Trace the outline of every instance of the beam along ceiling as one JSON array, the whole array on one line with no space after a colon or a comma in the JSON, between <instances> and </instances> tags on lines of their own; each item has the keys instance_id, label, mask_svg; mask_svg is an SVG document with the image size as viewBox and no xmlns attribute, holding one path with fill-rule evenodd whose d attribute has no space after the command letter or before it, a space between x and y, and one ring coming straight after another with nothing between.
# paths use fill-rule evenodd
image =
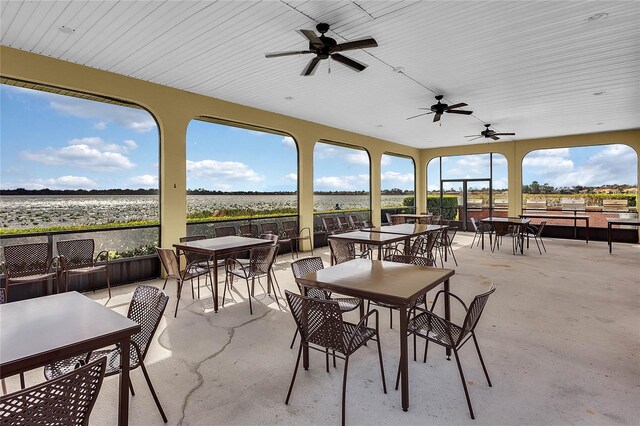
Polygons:
<instances>
[{"instance_id":1,"label":"beam along ceiling","mask_svg":"<svg viewBox=\"0 0 640 426\"><path fill-rule=\"evenodd\" d=\"M465 135L480 134L487 122L498 132L516 132L515 140L636 128L640 126L640 1L524 1L520 2L472 1L358 1L282 1L222 2L1 1L0 43L11 47L311 121L420 148L469 144ZM322 60L314 76L300 76L311 55L264 58L266 52L308 49L308 44L296 29L314 29L322 21L332 25L327 35L341 42L372 36L380 46L347 52L347 56L369 65L363 72L356 72L335 61ZM407 120L435 102L436 94L442 94L447 104L466 102L473 115L444 114L440 124L432 122L433 114Z\"/></svg>"}]
</instances>

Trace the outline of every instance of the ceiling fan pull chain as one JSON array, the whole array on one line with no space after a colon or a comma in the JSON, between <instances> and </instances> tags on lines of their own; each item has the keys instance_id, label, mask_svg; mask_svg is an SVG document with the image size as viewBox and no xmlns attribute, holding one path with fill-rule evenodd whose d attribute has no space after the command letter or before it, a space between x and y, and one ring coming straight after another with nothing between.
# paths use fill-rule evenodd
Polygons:
<instances>
[{"instance_id":1,"label":"ceiling fan pull chain","mask_svg":"<svg viewBox=\"0 0 640 426\"><path fill-rule=\"evenodd\" d=\"M331 72L331 56L329 56L328 59L328 74L332 73Z\"/></svg>"}]
</instances>

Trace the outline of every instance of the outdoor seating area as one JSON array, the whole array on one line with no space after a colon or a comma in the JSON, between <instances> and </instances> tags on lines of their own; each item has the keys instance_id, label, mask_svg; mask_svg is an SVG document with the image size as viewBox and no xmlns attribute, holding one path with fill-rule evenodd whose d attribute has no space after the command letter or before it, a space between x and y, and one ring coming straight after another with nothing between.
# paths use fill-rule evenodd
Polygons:
<instances>
[{"instance_id":1,"label":"outdoor seating area","mask_svg":"<svg viewBox=\"0 0 640 426\"><path fill-rule=\"evenodd\" d=\"M455 359L447 360L443 346L430 345L424 364L424 339L417 339L416 356L408 356L408 412L402 410L401 390L393 389L400 361L399 326L390 327L389 314L379 315L379 331L387 393L382 392L378 351L375 343L360 348L349 358L345 424L418 424L426 419L435 424L517 424L528 418L540 424L635 422L637 411L635 389L639 377L634 356L611 356L631 353L627 336L635 330L638 245L616 243L616 256L609 258L607 279L600 273L606 243L553 239L544 241L552 255L518 256L517 268L510 250L484 251L471 247L474 232L458 232L452 244L459 266L449 260L442 271L455 267L455 274L449 278L450 290L469 307L475 296L497 288L488 300L475 330L486 372L472 344L455 347L464 369L464 386L460 385ZM145 355L144 364L169 424L209 424L214 417L219 424L339 424L341 415L344 360L335 363L322 352L310 351L308 371L300 366L288 406L285 402L299 348L289 349L296 326L285 297L285 290L299 295L289 255L279 255L272 267L279 285L277 300L266 293L267 280L257 280L253 304L253 316L249 311L248 288L238 283L232 288L233 296L215 314L209 287L201 280L199 300L184 293L177 318L165 311ZM129 420L132 425L164 424L142 373L133 369L130 376L136 395L130 397ZM105 377L92 413L90 424L116 424L119 383L116 377ZM111 299L106 289L84 294L124 317L138 284L113 287ZM42 367L25 372L26 387L44 382ZM451 305L452 323L461 325L466 314L457 301ZM328 246L315 251L329 273L330 255ZM4 378L9 393L20 389L19 375ZM357 309L342 310L346 322L358 323L360 316ZM422 337L426 314L419 314L412 329ZM426 301L430 307L441 287L428 291ZM170 279L166 291L172 304L176 283ZM143 283L161 289L165 280L159 279ZM566 325L563 334L550 332L559 322ZM443 315L441 294L434 315ZM414 351L413 337L407 338L408 354ZM471 400L474 417L463 407ZM299 270L300 277L317 268ZM398 320L398 312L394 310L394 325ZM520 392L525 381L527 392ZM607 309L613 303L618 309Z\"/></svg>"}]
</instances>

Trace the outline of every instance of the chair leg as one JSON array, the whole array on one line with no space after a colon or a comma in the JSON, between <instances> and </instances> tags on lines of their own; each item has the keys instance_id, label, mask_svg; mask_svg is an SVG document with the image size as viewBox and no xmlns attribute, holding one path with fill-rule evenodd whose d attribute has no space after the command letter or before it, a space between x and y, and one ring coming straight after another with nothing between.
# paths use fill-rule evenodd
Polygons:
<instances>
[{"instance_id":1,"label":"chair leg","mask_svg":"<svg viewBox=\"0 0 640 426\"><path fill-rule=\"evenodd\" d=\"M393 312L392 308L389 308L390 322L390 329L393 329L393 317L392 312Z\"/></svg>"},{"instance_id":2,"label":"chair leg","mask_svg":"<svg viewBox=\"0 0 640 426\"><path fill-rule=\"evenodd\" d=\"M297 372L299 365L302 352L303 342L300 343L300 344L298 353L296 363L291 381L287 396L285 402L286 406L288 404L294 384Z\"/></svg>"},{"instance_id":3,"label":"chair leg","mask_svg":"<svg viewBox=\"0 0 640 426\"><path fill-rule=\"evenodd\" d=\"M473 248L474 246L474 244L476 240L476 238L478 234L476 232L476 235L475 233L470 247Z\"/></svg>"},{"instance_id":4,"label":"chair leg","mask_svg":"<svg viewBox=\"0 0 640 426\"><path fill-rule=\"evenodd\" d=\"M110 281L109 276L108 267L105 268L106 282L108 290L109 298L109 300L112 296L111 295Z\"/></svg>"},{"instance_id":5,"label":"chair leg","mask_svg":"<svg viewBox=\"0 0 640 426\"><path fill-rule=\"evenodd\" d=\"M401 360L399 360L397 371L397 374L395 386L395 390L397 391L399 387L400 378Z\"/></svg>"},{"instance_id":6,"label":"chair leg","mask_svg":"<svg viewBox=\"0 0 640 426\"><path fill-rule=\"evenodd\" d=\"M167 418L165 414L158 398L144 364L143 362L139 362L152 395L158 409L165 424L166 422L167 424Z\"/></svg>"},{"instance_id":7,"label":"chair leg","mask_svg":"<svg viewBox=\"0 0 640 426\"><path fill-rule=\"evenodd\" d=\"M453 258L456 266L458 266L457 260L455 256L454 252L451 245L449 245L448 248L451 254L451 255Z\"/></svg>"},{"instance_id":8,"label":"chair leg","mask_svg":"<svg viewBox=\"0 0 640 426\"><path fill-rule=\"evenodd\" d=\"M546 248L543 241L542 237L539 237L540 243L541 243L544 250L546 253Z\"/></svg>"},{"instance_id":9,"label":"chair leg","mask_svg":"<svg viewBox=\"0 0 640 426\"><path fill-rule=\"evenodd\" d=\"M129 389L132 396L135 396L135 394L133 386L131 380L129 380Z\"/></svg>"},{"instance_id":10,"label":"chair leg","mask_svg":"<svg viewBox=\"0 0 640 426\"><path fill-rule=\"evenodd\" d=\"M247 277L246 280L246 281L248 293L248 298L250 311L250 315L252 315L252 305L251 298L253 294L253 289L255 281L255 278L252 279L252 283L251 288L250 290L249 281Z\"/></svg>"},{"instance_id":11,"label":"chair leg","mask_svg":"<svg viewBox=\"0 0 640 426\"><path fill-rule=\"evenodd\" d=\"M325 356L326 368L326 372L329 373L329 349L327 348L325 348Z\"/></svg>"},{"instance_id":12,"label":"chair leg","mask_svg":"<svg viewBox=\"0 0 640 426\"><path fill-rule=\"evenodd\" d=\"M177 313L180 299L182 287L182 283L183 284L181 279L177 279L177 291L176 306L174 316L175 319L177 317Z\"/></svg>"},{"instance_id":13,"label":"chair leg","mask_svg":"<svg viewBox=\"0 0 640 426\"><path fill-rule=\"evenodd\" d=\"M342 423L341 421L342 426L345 426L345 414L346 390L347 378L348 366L349 358L348 354L345 358L344 372L343 377L342 403Z\"/></svg>"},{"instance_id":14,"label":"chair leg","mask_svg":"<svg viewBox=\"0 0 640 426\"><path fill-rule=\"evenodd\" d=\"M298 329L296 328L293 339L292 340L290 347L291 350L293 347L298 334Z\"/></svg>"},{"instance_id":15,"label":"chair leg","mask_svg":"<svg viewBox=\"0 0 640 426\"><path fill-rule=\"evenodd\" d=\"M3 395L7 393L7 391L6 384L4 379L1 379L1 381L2 391Z\"/></svg>"},{"instance_id":16,"label":"chair leg","mask_svg":"<svg viewBox=\"0 0 640 426\"><path fill-rule=\"evenodd\" d=\"M380 338L378 333L376 333L376 338L378 350L379 360L380 364L382 381L383 387L383 391L385 394L387 393L386 382L384 371L383 361L381 349ZM346 365L345 368L346 370Z\"/></svg>"},{"instance_id":17,"label":"chair leg","mask_svg":"<svg viewBox=\"0 0 640 426\"><path fill-rule=\"evenodd\" d=\"M425 339L425 347L423 363L426 363L428 351L428 346L429 340L427 339Z\"/></svg>"},{"instance_id":18,"label":"chair leg","mask_svg":"<svg viewBox=\"0 0 640 426\"><path fill-rule=\"evenodd\" d=\"M453 350L457 364L464 390L469 410L471 418L475 419L467 387L463 372L459 358L459 357L458 353L456 349L453 349Z\"/></svg>"},{"instance_id":19,"label":"chair leg","mask_svg":"<svg viewBox=\"0 0 640 426\"><path fill-rule=\"evenodd\" d=\"M477 340L475 336L475 333L472 333L472 335L477 352L487 380L489 388L490 387L492 387L492 383L491 382L482 356L479 347Z\"/></svg>"},{"instance_id":20,"label":"chair leg","mask_svg":"<svg viewBox=\"0 0 640 426\"><path fill-rule=\"evenodd\" d=\"M24 374L22 373L19 374L20 380L21 389L25 389L26 385L25 386L25 381Z\"/></svg>"},{"instance_id":21,"label":"chair leg","mask_svg":"<svg viewBox=\"0 0 640 426\"><path fill-rule=\"evenodd\" d=\"M534 238L534 242L535 241L540 254L541 255L542 255L542 251L541 250L540 245L537 238Z\"/></svg>"},{"instance_id":22,"label":"chair leg","mask_svg":"<svg viewBox=\"0 0 640 426\"><path fill-rule=\"evenodd\" d=\"M162 289L165 290L168 279L168 275L165 279Z\"/></svg>"}]
</instances>

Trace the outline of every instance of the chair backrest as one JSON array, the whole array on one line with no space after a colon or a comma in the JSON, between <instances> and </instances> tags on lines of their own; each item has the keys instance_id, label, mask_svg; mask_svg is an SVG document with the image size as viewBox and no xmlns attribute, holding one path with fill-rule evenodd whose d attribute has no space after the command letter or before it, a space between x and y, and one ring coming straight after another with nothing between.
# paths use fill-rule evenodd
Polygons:
<instances>
[{"instance_id":1,"label":"chair backrest","mask_svg":"<svg viewBox=\"0 0 640 426\"><path fill-rule=\"evenodd\" d=\"M323 300L295 294L285 289L285 294L291 311L303 341L337 351L341 353L345 353L345 344L343 336L344 327L341 313L338 302L330 300Z\"/></svg>"},{"instance_id":2,"label":"chair backrest","mask_svg":"<svg viewBox=\"0 0 640 426\"><path fill-rule=\"evenodd\" d=\"M357 229L361 227L361 222L356 215L348 215L347 218L349 222L350 227L353 229Z\"/></svg>"},{"instance_id":3,"label":"chair backrest","mask_svg":"<svg viewBox=\"0 0 640 426\"><path fill-rule=\"evenodd\" d=\"M474 330L479 320L490 295L494 292L496 288L493 282L490 289L486 292L476 296L470 304L465 317L458 343L470 332Z\"/></svg>"},{"instance_id":4,"label":"chair backrest","mask_svg":"<svg viewBox=\"0 0 640 426\"><path fill-rule=\"evenodd\" d=\"M432 259L420 256L407 255L395 254L391 254L384 259L387 261L409 264L413 264L414 265L432 267L434 263Z\"/></svg>"},{"instance_id":5,"label":"chair backrest","mask_svg":"<svg viewBox=\"0 0 640 426\"><path fill-rule=\"evenodd\" d=\"M261 234L259 237L260 239L271 240L273 246L277 245L279 240L279 236L277 234L265 233L266 234Z\"/></svg>"},{"instance_id":6,"label":"chair backrest","mask_svg":"<svg viewBox=\"0 0 640 426\"><path fill-rule=\"evenodd\" d=\"M143 361L146 356L149 345L155 333L168 302L169 297L160 289L152 286L143 285L139 285L135 290L129 306L127 317L141 325L141 331L132 336L131 340L136 343L140 351ZM132 344L130 355L131 366L137 366L139 362L135 349Z\"/></svg>"},{"instance_id":7,"label":"chair backrest","mask_svg":"<svg viewBox=\"0 0 640 426\"><path fill-rule=\"evenodd\" d=\"M444 230L443 243L448 246L451 246L457 232L458 228L454 226L455 227L450 226Z\"/></svg>"},{"instance_id":8,"label":"chair backrest","mask_svg":"<svg viewBox=\"0 0 640 426\"><path fill-rule=\"evenodd\" d=\"M404 217L398 216L391 216L390 214L391 222L389 222L393 225L406 223L406 219Z\"/></svg>"},{"instance_id":9,"label":"chair backrest","mask_svg":"<svg viewBox=\"0 0 640 426\"><path fill-rule=\"evenodd\" d=\"M277 235L279 234L279 230L278 225L276 222L271 222L267 223L262 223L261 226L262 234L269 233Z\"/></svg>"},{"instance_id":10,"label":"chair backrest","mask_svg":"<svg viewBox=\"0 0 640 426\"><path fill-rule=\"evenodd\" d=\"M49 247L48 243L33 243L29 244L6 246L4 248L5 264L5 273L9 279L12 277L18 277L48 273L51 260L49 254Z\"/></svg>"},{"instance_id":11,"label":"chair backrest","mask_svg":"<svg viewBox=\"0 0 640 426\"><path fill-rule=\"evenodd\" d=\"M331 233L337 230L339 230L339 226L336 221L335 218L331 217L322 217L321 219L326 232Z\"/></svg>"},{"instance_id":12,"label":"chair backrest","mask_svg":"<svg viewBox=\"0 0 640 426\"><path fill-rule=\"evenodd\" d=\"M166 248L155 247L156 252L158 255L167 275L172 278L180 279L180 271L178 259L176 254L172 249Z\"/></svg>"},{"instance_id":13,"label":"chair backrest","mask_svg":"<svg viewBox=\"0 0 640 426\"><path fill-rule=\"evenodd\" d=\"M283 232L286 238L294 238L299 236L298 225L297 221L283 221L282 224L283 228Z\"/></svg>"},{"instance_id":14,"label":"chair backrest","mask_svg":"<svg viewBox=\"0 0 640 426\"><path fill-rule=\"evenodd\" d=\"M252 248L250 252L249 271L251 275L268 274L276 258L278 247L277 245L270 245L272 246L256 247Z\"/></svg>"},{"instance_id":15,"label":"chair backrest","mask_svg":"<svg viewBox=\"0 0 640 426\"><path fill-rule=\"evenodd\" d=\"M332 257L336 265L350 260L355 259L356 256L354 243L340 240L333 239L329 239L329 244Z\"/></svg>"},{"instance_id":16,"label":"chair backrest","mask_svg":"<svg viewBox=\"0 0 640 426\"><path fill-rule=\"evenodd\" d=\"M241 236L248 237L255 237L257 234L257 226L252 224L246 224L244 225L240 225L240 232Z\"/></svg>"},{"instance_id":17,"label":"chair backrest","mask_svg":"<svg viewBox=\"0 0 640 426\"><path fill-rule=\"evenodd\" d=\"M421 224L431 224L432 222L433 217L432 216L429 216L425 217L420 217L418 222Z\"/></svg>"},{"instance_id":18,"label":"chair backrest","mask_svg":"<svg viewBox=\"0 0 640 426\"><path fill-rule=\"evenodd\" d=\"M496 222L492 222L493 228L496 235L497 236L505 236L510 234L511 232L511 224L507 222L503 222L497 221Z\"/></svg>"},{"instance_id":19,"label":"chair backrest","mask_svg":"<svg viewBox=\"0 0 640 426\"><path fill-rule=\"evenodd\" d=\"M64 256L63 267L67 269L81 268L95 265L93 257L95 248L95 244L93 239L81 239L79 240L74 240L58 241L56 244L57 251L59 256Z\"/></svg>"},{"instance_id":20,"label":"chair backrest","mask_svg":"<svg viewBox=\"0 0 640 426\"><path fill-rule=\"evenodd\" d=\"M392 224L392 220L391 215L390 213L385 213L386 219L387 219L387 223Z\"/></svg>"},{"instance_id":21,"label":"chair backrest","mask_svg":"<svg viewBox=\"0 0 640 426\"><path fill-rule=\"evenodd\" d=\"M338 225L341 230L347 230L351 229L351 226L346 216L337 216L336 219Z\"/></svg>"},{"instance_id":22,"label":"chair backrest","mask_svg":"<svg viewBox=\"0 0 640 426\"><path fill-rule=\"evenodd\" d=\"M475 232L478 233L480 232L478 225L477 219L475 217L471 217L470 220L472 225Z\"/></svg>"},{"instance_id":23,"label":"chair backrest","mask_svg":"<svg viewBox=\"0 0 640 426\"><path fill-rule=\"evenodd\" d=\"M0 424L5 425L88 425L90 414L93 408L103 381L106 367L106 356L73 370L52 380L0 397Z\"/></svg>"},{"instance_id":24,"label":"chair backrest","mask_svg":"<svg viewBox=\"0 0 640 426\"><path fill-rule=\"evenodd\" d=\"M324 265L322 259L318 256L300 259L291 263L291 268L294 278L299 278L309 273L318 271L324 269ZM327 294L322 289L307 287L307 296L322 299L328 299ZM302 295L302 287L296 282L301 293Z\"/></svg>"},{"instance_id":25,"label":"chair backrest","mask_svg":"<svg viewBox=\"0 0 640 426\"><path fill-rule=\"evenodd\" d=\"M539 225L538 226L537 231L535 235L535 237L540 237L543 231L543 230L546 225L547 221L541 221Z\"/></svg>"},{"instance_id":26,"label":"chair backrest","mask_svg":"<svg viewBox=\"0 0 640 426\"><path fill-rule=\"evenodd\" d=\"M199 261L204 261L208 260L208 256L202 254L186 251L183 252L188 263ZM180 237L180 242L188 242L202 240L208 238L204 235L194 235L190 236Z\"/></svg>"},{"instance_id":27,"label":"chair backrest","mask_svg":"<svg viewBox=\"0 0 640 426\"><path fill-rule=\"evenodd\" d=\"M368 220L363 220L362 223L363 228L373 228L374 226L372 221Z\"/></svg>"},{"instance_id":28,"label":"chair backrest","mask_svg":"<svg viewBox=\"0 0 640 426\"><path fill-rule=\"evenodd\" d=\"M220 227L215 229L215 233L216 237L232 236L236 236L236 231L234 226L229 226L227 227Z\"/></svg>"}]
</instances>

